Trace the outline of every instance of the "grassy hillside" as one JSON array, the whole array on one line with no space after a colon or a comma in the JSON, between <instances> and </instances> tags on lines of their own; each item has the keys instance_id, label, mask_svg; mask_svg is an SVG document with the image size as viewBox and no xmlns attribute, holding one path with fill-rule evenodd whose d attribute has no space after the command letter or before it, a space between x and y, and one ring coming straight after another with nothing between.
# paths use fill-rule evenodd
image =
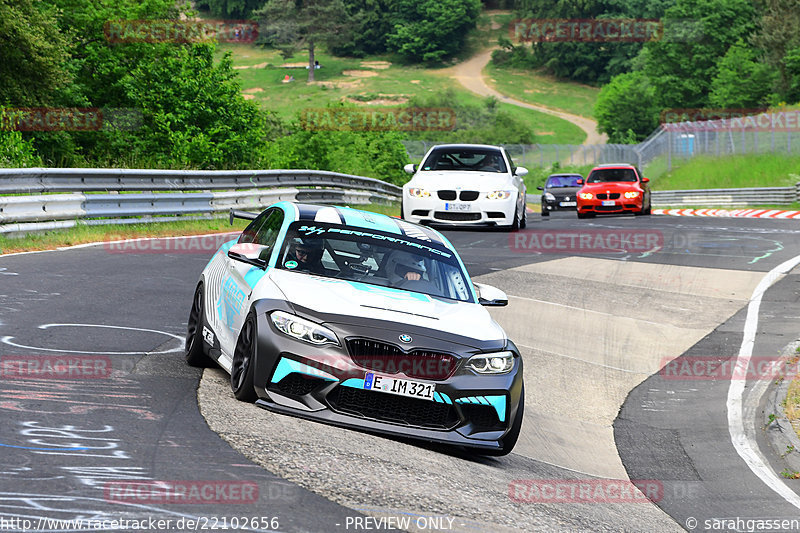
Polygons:
<instances>
[{"instance_id":1,"label":"grassy hillside","mask_svg":"<svg viewBox=\"0 0 800 533\"><path fill-rule=\"evenodd\" d=\"M315 72L316 82L307 84L306 54L300 53L285 61L276 51L257 48L249 44L220 44L220 53L231 52L234 66L240 75L244 94L264 107L276 111L282 118L293 118L303 109L324 107L331 102L347 101L359 105L402 105L415 95L439 92L452 87L459 102L478 103L481 98L461 88L443 69L433 69L395 64L384 57L373 57L366 59L340 58L321 53L316 55L322 67ZM556 117L506 104L500 104L501 109L505 109L524 119L533 129L538 143L581 144L586 136L577 126ZM283 83L285 76L294 76L295 82Z\"/></svg>"},{"instance_id":2,"label":"grassy hillside","mask_svg":"<svg viewBox=\"0 0 800 533\"><path fill-rule=\"evenodd\" d=\"M778 154L754 154L722 157L699 156L688 160L673 160L673 169L669 171L660 171L666 166L663 160L656 161L646 168L645 174L652 179L653 190L670 190L723 188L794 186L800 179L800 156L790 156Z\"/></svg>"}]
</instances>

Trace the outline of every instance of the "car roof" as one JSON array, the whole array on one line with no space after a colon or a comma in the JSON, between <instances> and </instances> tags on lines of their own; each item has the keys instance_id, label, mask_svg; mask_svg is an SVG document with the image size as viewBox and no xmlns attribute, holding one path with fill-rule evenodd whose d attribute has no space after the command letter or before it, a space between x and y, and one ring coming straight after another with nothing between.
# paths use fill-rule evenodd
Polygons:
<instances>
[{"instance_id":1,"label":"car roof","mask_svg":"<svg viewBox=\"0 0 800 533\"><path fill-rule=\"evenodd\" d=\"M548 178L553 177L573 177L578 176L576 177L581 177L583 176L579 173L557 173L553 174L549 174Z\"/></svg>"},{"instance_id":2,"label":"car roof","mask_svg":"<svg viewBox=\"0 0 800 533\"><path fill-rule=\"evenodd\" d=\"M441 244L454 251L454 249L447 239L439 232L431 228L406 221L392 216L346 207L288 202L280 202L277 206L282 207L288 214L294 213L294 221L323 222L338 224L351 228L379 231L385 233L402 235L406 239L423 243L436 243Z\"/></svg>"},{"instance_id":3,"label":"car roof","mask_svg":"<svg viewBox=\"0 0 800 533\"><path fill-rule=\"evenodd\" d=\"M440 144L432 147L431 149L442 148L471 149L469 148L489 149L502 150L502 147L494 145L474 144Z\"/></svg>"},{"instance_id":4,"label":"car roof","mask_svg":"<svg viewBox=\"0 0 800 533\"><path fill-rule=\"evenodd\" d=\"M635 169L635 166L631 164L625 163L607 163L605 164L600 164L595 167L596 168L630 168Z\"/></svg>"}]
</instances>

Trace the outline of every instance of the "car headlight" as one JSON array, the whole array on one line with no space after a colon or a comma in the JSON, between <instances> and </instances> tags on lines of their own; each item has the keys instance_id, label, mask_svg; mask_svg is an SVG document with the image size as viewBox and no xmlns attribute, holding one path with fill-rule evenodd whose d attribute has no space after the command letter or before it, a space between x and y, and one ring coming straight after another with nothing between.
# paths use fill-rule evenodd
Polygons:
<instances>
[{"instance_id":1,"label":"car headlight","mask_svg":"<svg viewBox=\"0 0 800 533\"><path fill-rule=\"evenodd\" d=\"M325 327L310 321L282 311L275 311L270 314L271 321L277 329L286 335L312 344L321 345L330 343L338 345L339 341L335 333L329 329Z\"/></svg>"},{"instance_id":2,"label":"car headlight","mask_svg":"<svg viewBox=\"0 0 800 533\"><path fill-rule=\"evenodd\" d=\"M579 195L581 199L590 200L593 198L593 194L591 193L579 193Z\"/></svg>"},{"instance_id":3,"label":"car headlight","mask_svg":"<svg viewBox=\"0 0 800 533\"><path fill-rule=\"evenodd\" d=\"M624 193L624 197L627 199L631 199L636 198L639 196L639 192L637 191L630 191Z\"/></svg>"},{"instance_id":4,"label":"car headlight","mask_svg":"<svg viewBox=\"0 0 800 533\"><path fill-rule=\"evenodd\" d=\"M429 191L426 190L421 188L409 188L408 191L410 196L413 197L426 198L431 196Z\"/></svg>"},{"instance_id":5,"label":"car headlight","mask_svg":"<svg viewBox=\"0 0 800 533\"><path fill-rule=\"evenodd\" d=\"M502 200L506 199L510 197L512 193L509 191L494 191L487 193L486 198L492 200Z\"/></svg>"},{"instance_id":6,"label":"car headlight","mask_svg":"<svg viewBox=\"0 0 800 533\"><path fill-rule=\"evenodd\" d=\"M485 354L478 354L471 357L467 363L467 367L480 374L504 374L510 372L513 367L513 353L508 351Z\"/></svg>"},{"instance_id":7,"label":"car headlight","mask_svg":"<svg viewBox=\"0 0 800 533\"><path fill-rule=\"evenodd\" d=\"M555 201L555 197L552 193L546 192L544 195L545 200L550 201Z\"/></svg>"}]
</instances>

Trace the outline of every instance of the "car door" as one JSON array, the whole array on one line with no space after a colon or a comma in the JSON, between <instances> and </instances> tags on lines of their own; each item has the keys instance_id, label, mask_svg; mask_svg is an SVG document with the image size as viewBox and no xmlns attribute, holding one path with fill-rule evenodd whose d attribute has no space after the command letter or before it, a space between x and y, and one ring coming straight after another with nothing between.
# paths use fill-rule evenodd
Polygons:
<instances>
[{"instance_id":1,"label":"car door","mask_svg":"<svg viewBox=\"0 0 800 533\"><path fill-rule=\"evenodd\" d=\"M255 285L267 271L252 265L226 257L226 273L222 280L221 295L218 312L223 324L220 343L223 350L227 355L232 355L237 340L250 306L250 298ZM262 259L268 260L274 248L284 217L282 210L278 208L272 208L265 211L249 224L240 237L238 243L251 243L265 247L261 254Z\"/></svg>"},{"instance_id":2,"label":"car door","mask_svg":"<svg viewBox=\"0 0 800 533\"><path fill-rule=\"evenodd\" d=\"M516 168L511 157L504 148L502 151L507 161L508 167L511 173L514 187L518 190L519 199L518 206L524 210L525 200L526 191L523 178L516 175Z\"/></svg>"}]
</instances>

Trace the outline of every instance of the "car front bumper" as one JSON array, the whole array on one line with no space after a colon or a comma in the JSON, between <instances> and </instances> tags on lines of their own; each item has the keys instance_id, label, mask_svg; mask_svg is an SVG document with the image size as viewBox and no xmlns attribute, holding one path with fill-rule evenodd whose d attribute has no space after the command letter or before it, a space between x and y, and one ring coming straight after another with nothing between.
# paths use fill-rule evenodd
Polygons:
<instances>
[{"instance_id":1,"label":"car front bumper","mask_svg":"<svg viewBox=\"0 0 800 533\"><path fill-rule=\"evenodd\" d=\"M492 200L485 198L485 193L481 193L480 197L473 201L447 201L441 200L434 196L427 198L413 198L404 194L403 204L404 218L411 222L423 224L484 225L509 226L513 224L516 207L517 197L513 196L503 200Z\"/></svg>"},{"instance_id":2,"label":"car front bumper","mask_svg":"<svg viewBox=\"0 0 800 533\"><path fill-rule=\"evenodd\" d=\"M325 326L336 332L341 345L315 346L286 336L276 331L266 313L258 312L259 335L254 381L259 398L257 405L274 411L344 427L424 440L491 450L499 448L499 442L510 428L519 404L522 387L522 359L511 341L496 341L475 347L463 344L463 338L454 339L436 332L403 324L383 323L379 327L367 320L360 324L325 322ZM350 343L355 338L399 347L398 336L410 333L414 341L404 350L443 353L455 356L448 376L440 366L422 364L406 372L399 372L378 350L368 365L363 366L355 362ZM435 385L434 400L414 398L364 388L368 373ZM510 373L498 375L480 375L464 367L470 354L507 350L514 352L514 365Z\"/></svg>"}]
</instances>

